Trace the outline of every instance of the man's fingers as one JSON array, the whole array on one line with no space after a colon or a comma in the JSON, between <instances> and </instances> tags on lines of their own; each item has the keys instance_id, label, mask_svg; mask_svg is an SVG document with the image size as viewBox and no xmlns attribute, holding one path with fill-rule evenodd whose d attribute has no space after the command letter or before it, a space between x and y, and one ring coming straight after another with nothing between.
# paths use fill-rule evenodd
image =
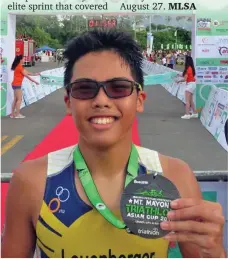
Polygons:
<instances>
[{"instance_id":1,"label":"man's fingers","mask_svg":"<svg viewBox=\"0 0 228 259\"><path fill-rule=\"evenodd\" d=\"M190 207L200 205L205 206L210 205L210 207L213 211L213 209L219 210L218 209L222 212L222 208L220 204L215 202L212 202L204 200L188 198L180 198L182 199L178 199L171 202L171 208L174 209L181 209Z\"/></svg>"},{"instance_id":2,"label":"man's fingers","mask_svg":"<svg viewBox=\"0 0 228 259\"><path fill-rule=\"evenodd\" d=\"M168 222L170 221L162 222L161 224L161 228L164 230L172 231L177 232L188 232L202 234L212 234L217 236L221 234L221 227L218 225L211 223L203 223L190 220L186 221L174 221Z\"/></svg>"},{"instance_id":3,"label":"man's fingers","mask_svg":"<svg viewBox=\"0 0 228 259\"><path fill-rule=\"evenodd\" d=\"M174 210L170 211L167 216L169 220L184 220L201 219L210 222L217 223L223 225L224 225L225 221L225 219L220 210L220 208L212 210L212 209L205 206L197 205L197 206Z\"/></svg>"},{"instance_id":4,"label":"man's fingers","mask_svg":"<svg viewBox=\"0 0 228 259\"><path fill-rule=\"evenodd\" d=\"M193 243L201 247L202 248L208 249L212 249L217 245L213 237L209 235L202 235L190 233L171 233L164 237L164 239L165 239L171 242L171 241L180 242L184 242Z\"/></svg>"}]
</instances>

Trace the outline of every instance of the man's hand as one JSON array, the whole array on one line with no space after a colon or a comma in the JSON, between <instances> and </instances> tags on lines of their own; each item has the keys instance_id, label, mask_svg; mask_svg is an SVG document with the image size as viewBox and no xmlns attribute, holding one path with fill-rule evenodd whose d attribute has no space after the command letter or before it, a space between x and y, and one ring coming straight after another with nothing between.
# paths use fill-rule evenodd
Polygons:
<instances>
[{"instance_id":1,"label":"man's hand","mask_svg":"<svg viewBox=\"0 0 228 259\"><path fill-rule=\"evenodd\" d=\"M217 203L202 200L182 198L171 202L171 207L173 210L168 213L168 219L172 221L162 222L161 225L162 229L173 231L166 236L164 238L170 241L185 242L192 243L196 244L199 248L200 257L225 258L225 251L223 247L223 229L225 222L225 218L224 218L221 205Z\"/></svg>"}]
</instances>

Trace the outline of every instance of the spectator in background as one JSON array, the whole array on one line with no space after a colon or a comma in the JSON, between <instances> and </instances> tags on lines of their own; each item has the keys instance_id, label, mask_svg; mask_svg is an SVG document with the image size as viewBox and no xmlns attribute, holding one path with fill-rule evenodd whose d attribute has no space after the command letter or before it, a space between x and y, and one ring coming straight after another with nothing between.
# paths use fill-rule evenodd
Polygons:
<instances>
[{"instance_id":1,"label":"spectator in background","mask_svg":"<svg viewBox=\"0 0 228 259\"><path fill-rule=\"evenodd\" d=\"M22 90L21 88L24 77L26 77L31 81L38 85L39 83L30 77L30 76L34 75L32 76L40 75L40 73L36 73L34 74L29 72L23 68L24 58L22 55L17 55L19 56L16 56L13 62L11 69L12 71L13 69L14 73L12 84L12 87L14 91L14 99L12 105L12 111L10 117L11 118L25 118L25 116L20 113L20 109L22 101Z\"/></svg>"},{"instance_id":2,"label":"spectator in background","mask_svg":"<svg viewBox=\"0 0 228 259\"><path fill-rule=\"evenodd\" d=\"M198 114L195 108L195 105L193 99L193 95L195 91L196 87L195 70L193 61L192 57L188 56L186 56L185 64L185 68L183 74L184 79L183 80L179 80L178 83L182 82L186 82L185 97L186 102L185 111L185 115L180 118L185 119L198 118ZM193 114L190 114L190 109L194 110L193 111Z\"/></svg>"},{"instance_id":3,"label":"spectator in background","mask_svg":"<svg viewBox=\"0 0 228 259\"><path fill-rule=\"evenodd\" d=\"M162 62L163 66L167 66L167 63L165 54L163 54L162 58Z\"/></svg>"},{"instance_id":4,"label":"spectator in background","mask_svg":"<svg viewBox=\"0 0 228 259\"><path fill-rule=\"evenodd\" d=\"M169 64L169 68L174 69L175 62L175 58L174 53L171 52Z\"/></svg>"},{"instance_id":5,"label":"spectator in background","mask_svg":"<svg viewBox=\"0 0 228 259\"><path fill-rule=\"evenodd\" d=\"M151 53L148 58L148 61L153 62L153 58Z\"/></svg>"}]
</instances>

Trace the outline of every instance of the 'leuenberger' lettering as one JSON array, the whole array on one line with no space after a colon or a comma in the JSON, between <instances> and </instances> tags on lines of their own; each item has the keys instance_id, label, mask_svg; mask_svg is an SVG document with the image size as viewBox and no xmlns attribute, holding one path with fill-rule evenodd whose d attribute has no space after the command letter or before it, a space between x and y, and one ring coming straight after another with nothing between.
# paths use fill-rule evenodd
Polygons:
<instances>
[{"instance_id":1,"label":"'leuenberger' lettering","mask_svg":"<svg viewBox=\"0 0 228 259\"><path fill-rule=\"evenodd\" d=\"M113 253L111 248L110 250L109 248L108 253L99 255L74 255L65 257L65 251L63 248L61 251L61 258L151 258L155 257L155 252L151 252L142 254L141 253L133 254L123 254L117 255Z\"/></svg>"}]
</instances>

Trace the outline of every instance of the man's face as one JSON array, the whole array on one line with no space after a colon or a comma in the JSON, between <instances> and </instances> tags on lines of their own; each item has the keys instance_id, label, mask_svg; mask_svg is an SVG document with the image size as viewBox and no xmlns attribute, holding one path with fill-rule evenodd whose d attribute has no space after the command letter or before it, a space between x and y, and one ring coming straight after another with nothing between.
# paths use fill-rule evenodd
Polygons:
<instances>
[{"instance_id":1,"label":"man's face","mask_svg":"<svg viewBox=\"0 0 228 259\"><path fill-rule=\"evenodd\" d=\"M76 99L71 96L66 99L67 112L72 115L80 134L80 139L95 147L107 147L115 144L125 138L131 138L131 130L133 122L135 118L136 112L143 112L143 104L146 96L144 92L142 91L138 93L135 89L130 96L117 99L110 99L101 87L97 95L97 96L92 99L86 100L82 100ZM71 81L72 82L78 79L86 78L98 81L104 81L119 77L134 81L130 71L130 67L116 54L110 51L104 51L97 53L93 52L86 55L79 59L75 64L73 70L73 75Z\"/></svg>"}]
</instances>

